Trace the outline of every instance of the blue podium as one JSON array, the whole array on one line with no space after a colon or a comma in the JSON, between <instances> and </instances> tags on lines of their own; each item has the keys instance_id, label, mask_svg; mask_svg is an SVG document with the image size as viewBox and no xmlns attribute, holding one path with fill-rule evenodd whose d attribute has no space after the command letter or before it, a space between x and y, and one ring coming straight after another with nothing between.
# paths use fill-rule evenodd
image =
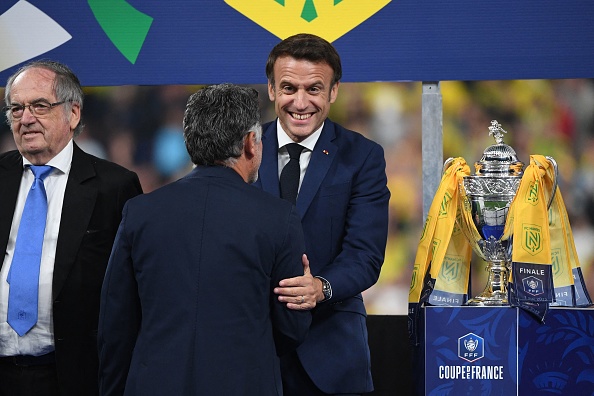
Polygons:
<instances>
[{"instance_id":1,"label":"blue podium","mask_svg":"<svg viewBox=\"0 0 594 396\"><path fill-rule=\"evenodd\" d=\"M544 323L540 323L535 317L518 308L504 307L446 307L430 306L423 309L424 322L420 346L413 349L417 368L424 367L415 380L415 393L429 396L498 395L504 396L519 395L524 396L549 395L594 396L594 309L584 308L551 308L547 314Z\"/></svg>"}]
</instances>

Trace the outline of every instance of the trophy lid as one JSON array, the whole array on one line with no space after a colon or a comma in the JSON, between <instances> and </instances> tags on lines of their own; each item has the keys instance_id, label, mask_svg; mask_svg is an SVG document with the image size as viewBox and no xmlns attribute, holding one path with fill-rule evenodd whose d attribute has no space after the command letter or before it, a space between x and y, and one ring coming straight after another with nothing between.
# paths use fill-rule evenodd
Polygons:
<instances>
[{"instance_id":1,"label":"trophy lid","mask_svg":"<svg viewBox=\"0 0 594 396\"><path fill-rule=\"evenodd\" d=\"M490 146L486 148L480 161L475 163L475 174L481 176L522 176L524 164L518 160L516 153L513 148L503 142L504 133L507 133L496 120L492 120L489 129L489 135L492 135L495 139L496 144Z\"/></svg>"}]
</instances>

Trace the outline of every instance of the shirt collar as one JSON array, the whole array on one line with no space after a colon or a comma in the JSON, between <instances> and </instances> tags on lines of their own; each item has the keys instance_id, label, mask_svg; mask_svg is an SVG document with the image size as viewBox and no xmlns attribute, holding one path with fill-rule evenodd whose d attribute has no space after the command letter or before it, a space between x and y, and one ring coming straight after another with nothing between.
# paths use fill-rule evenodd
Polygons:
<instances>
[{"instance_id":1,"label":"shirt collar","mask_svg":"<svg viewBox=\"0 0 594 396\"><path fill-rule=\"evenodd\" d=\"M68 174L71 166L73 153L73 143L72 138L67 145L53 158L44 165L49 165L59 170L64 174ZM30 161L23 157L23 167L30 165L32 165Z\"/></svg>"},{"instance_id":2,"label":"shirt collar","mask_svg":"<svg viewBox=\"0 0 594 396\"><path fill-rule=\"evenodd\" d=\"M299 143L310 151L314 151L313 150L321 134L324 124L324 122L315 132ZM290 143L295 143L288 135L284 130L281 125L279 120L277 118L277 131L278 147L279 149Z\"/></svg>"}]
</instances>

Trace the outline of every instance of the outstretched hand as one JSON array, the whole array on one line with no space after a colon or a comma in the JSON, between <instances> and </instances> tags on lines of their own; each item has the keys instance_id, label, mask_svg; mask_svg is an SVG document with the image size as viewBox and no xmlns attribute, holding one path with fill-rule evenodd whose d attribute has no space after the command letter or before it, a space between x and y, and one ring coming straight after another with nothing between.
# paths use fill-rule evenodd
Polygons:
<instances>
[{"instance_id":1,"label":"outstretched hand","mask_svg":"<svg viewBox=\"0 0 594 396\"><path fill-rule=\"evenodd\" d=\"M278 295L278 300L287 304L287 308L295 310L307 310L312 309L316 306L317 302L323 300L322 285L320 280L312 276L309 265L309 261L306 254L303 254L302 261L305 275L281 280L278 287L274 288L274 293ZM322 297L318 298L320 294Z\"/></svg>"}]
</instances>

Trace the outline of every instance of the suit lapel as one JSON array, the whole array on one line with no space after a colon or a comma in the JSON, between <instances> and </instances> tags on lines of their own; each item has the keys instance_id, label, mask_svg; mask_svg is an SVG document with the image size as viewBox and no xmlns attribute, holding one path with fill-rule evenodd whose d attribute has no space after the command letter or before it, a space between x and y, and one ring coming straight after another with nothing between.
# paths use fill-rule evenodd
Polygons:
<instances>
[{"instance_id":1,"label":"suit lapel","mask_svg":"<svg viewBox=\"0 0 594 396\"><path fill-rule=\"evenodd\" d=\"M88 226L94 207L98 191L98 187L94 183L84 182L95 177L95 170L92 163L84 152L74 143L72 164L66 187L58 237L53 282L53 298L55 299L59 294L75 261L80 246Z\"/></svg>"},{"instance_id":2,"label":"suit lapel","mask_svg":"<svg viewBox=\"0 0 594 396\"><path fill-rule=\"evenodd\" d=\"M279 179L278 170L278 145L276 121L269 124L263 134L263 149L262 162L259 171L259 181L262 185L262 189L272 194L277 197L280 197Z\"/></svg>"},{"instance_id":3,"label":"suit lapel","mask_svg":"<svg viewBox=\"0 0 594 396\"><path fill-rule=\"evenodd\" d=\"M22 163L22 157L16 151L14 155L9 157L0 165L0 183L1 189L0 200L2 204L0 206L0 252L6 252L7 245L11 227L23 170ZM4 253L0 263L1 268L4 257Z\"/></svg>"},{"instance_id":4,"label":"suit lapel","mask_svg":"<svg viewBox=\"0 0 594 396\"><path fill-rule=\"evenodd\" d=\"M317 193L321 184L337 154L337 146L332 142L335 138L335 132L334 125L331 121L327 119L321 134L313 150L309 164L297 198L297 209L302 219L303 218L313 199Z\"/></svg>"},{"instance_id":5,"label":"suit lapel","mask_svg":"<svg viewBox=\"0 0 594 396\"><path fill-rule=\"evenodd\" d=\"M337 154L337 146L332 142L336 138L334 123L327 118L322 132L313 151L308 168L300 189L296 205L298 212L302 219L305 214L317 192L333 161ZM262 186L262 189L280 198L278 167L278 145L276 121L270 123L263 133L263 157L259 172L259 182Z\"/></svg>"}]
</instances>

